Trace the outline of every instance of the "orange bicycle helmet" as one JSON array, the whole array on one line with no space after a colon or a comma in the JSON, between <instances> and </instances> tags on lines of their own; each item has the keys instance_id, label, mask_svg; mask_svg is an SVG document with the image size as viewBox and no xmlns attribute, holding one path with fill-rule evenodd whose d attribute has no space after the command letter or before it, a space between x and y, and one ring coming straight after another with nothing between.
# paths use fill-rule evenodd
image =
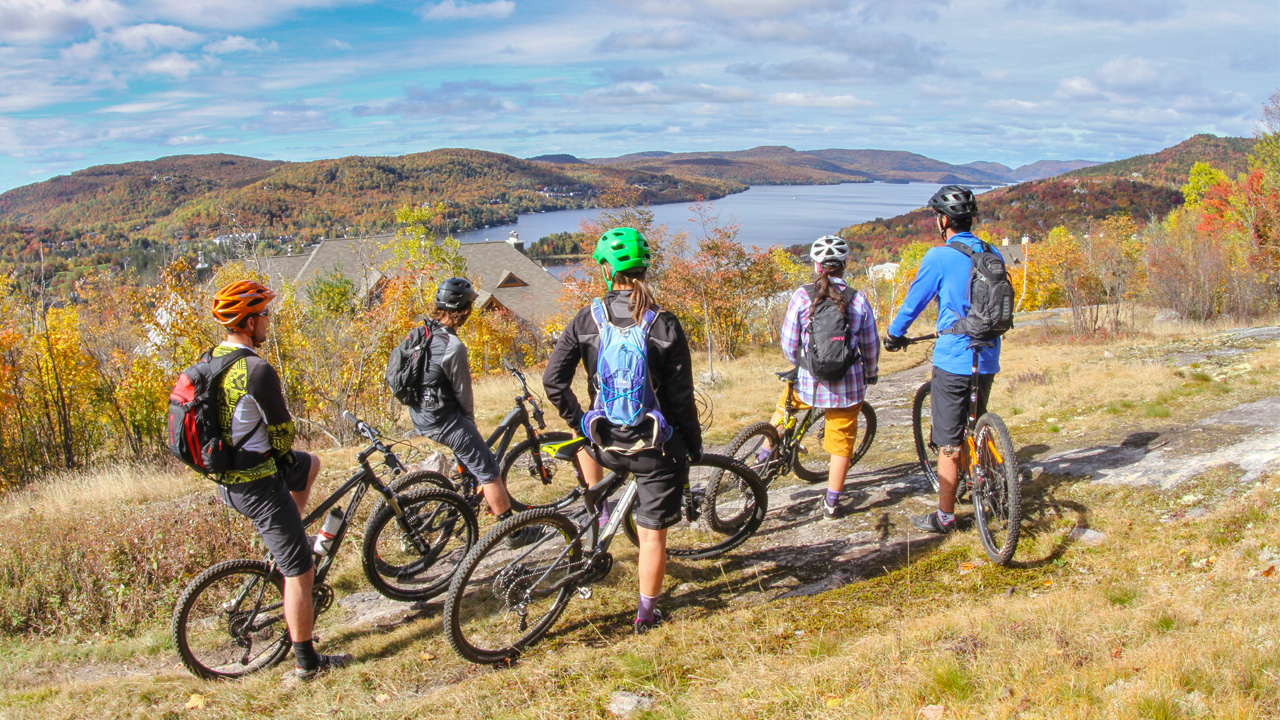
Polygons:
<instances>
[{"instance_id":1,"label":"orange bicycle helmet","mask_svg":"<svg viewBox=\"0 0 1280 720\"><path fill-rule=\"evenodd\" d=\"M229 328L240 326L247 318L262 313L270 301L276 297L276 293L259 283L251 280L239 280L226 285L215 294L212 306L212 313L218 323Z\"/></svg>"}]
</instances>

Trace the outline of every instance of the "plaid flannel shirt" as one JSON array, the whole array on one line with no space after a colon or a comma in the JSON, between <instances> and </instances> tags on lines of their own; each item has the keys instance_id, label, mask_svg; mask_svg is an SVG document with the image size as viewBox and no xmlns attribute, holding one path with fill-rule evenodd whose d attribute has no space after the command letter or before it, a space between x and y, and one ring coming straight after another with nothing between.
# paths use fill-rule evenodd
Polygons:
<instances>
[{"instance_id":1,"label":"plaid flannel shirt","mask_svg":"<svg viewBox=\"0 0 1280 720\"><path fill-rule=\"evenodd\" d=\"M853 365L842 379L835 381L826 381L815 378L803 367L799 368L795 389L800 399L809 405L825 408L841 408L854 406L863 401L866 389L865 378L878 376L879 338L874 312L863 294L859 292L847 308L853 337L860 352L861 362ZM781 342L784 355L793 365L797 364L801 344L809 342L808 329L810 317L810 297L803 287L797 290L789 302L781 332ZM846 286L842 279L833 277L831 281L842 289Z\"/></svg>"}]
</instances>

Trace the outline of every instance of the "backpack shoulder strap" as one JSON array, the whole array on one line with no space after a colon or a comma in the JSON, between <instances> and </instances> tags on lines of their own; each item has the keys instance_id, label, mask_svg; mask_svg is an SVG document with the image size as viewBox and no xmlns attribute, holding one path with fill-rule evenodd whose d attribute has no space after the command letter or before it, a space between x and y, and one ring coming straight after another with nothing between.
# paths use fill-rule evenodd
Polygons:
<instances>
[{"instance_id":1,"label":"backpack shoulder strap","mask_svg":"<svg viewBox=\"0 0 1280 720\"><path fill-rule=\"evenodd\" d=\"M597 324L599 330L603 332L605 325L612 324L608 316L608 314L603 302L600 298L593 298L591 305L591 313L593 318Z\"/></svg>"},{"instance_id":2,"label":"backpack shoulder strap","mask_svg":"<svg viewBox=\"0 0 1280 720\"><path fill-rule=\"evenodd\" d=\"M802 286L802 289L805 291L811 302L816 298L816 287L814 283L809 283Z\"/></svg>"},{"instance_id":3,"label":"backpack shoulder strap","mask_svg":"<svg viewBox=\"0 0 1280 720\"><path fill-rule=\"evenodd\" d=\"M641 324L641 334L646 336L650 328L656 320L658 314L662 310L659 308L649 308L644 313Z\"/></svg>"},{"instance_id":4,"label":"backpack shoulder strap","mask_svg":"<svg viewBox=\"0 0 1280 720\"><path fill-rule=\"evenodd\" d=\"M202 362L207 362L209 366L209 376L210 380L214 379L221 375L235 363L241 359L254 354L252 351L245 348L239 348L225 355L217 357L212 357L212 350L208 351L201 359Z\"/></svg>"},{"instance_id":5,"label":"backpack shoulder strap","mask_svg":"<svg viewBox=\"0 0 1280 720\"><path fill-rule=\"evenodd\" d=\"M971 247L964 243L957 241L952 241L947 244L947 246L959 251L966 255L971 261L975 254Z\"/></svg>"},{"instance_id":6,"label":"backpack shoulder strap","mask_svg":"<svg viewBox=\"0 0 1280 720\"><path fill-rule=\"evenodd\" d=\"M844 299L845 306L848 306L854 299L859 291L849 286L847 284L841 293Z\"/></svg>"}]
</instances>

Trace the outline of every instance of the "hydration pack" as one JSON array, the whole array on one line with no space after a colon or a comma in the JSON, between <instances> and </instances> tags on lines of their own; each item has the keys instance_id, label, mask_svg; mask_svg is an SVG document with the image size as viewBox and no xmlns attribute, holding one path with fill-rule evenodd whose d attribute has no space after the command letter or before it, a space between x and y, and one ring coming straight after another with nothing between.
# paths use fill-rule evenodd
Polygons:
<instances>
[{"instance_id":1,"label":"hydration pack","mask_svg":"<svg viewBox=\"0 0 1280 720\"><path fill-rule=\"evenodd\" d=\"M972 262L969 292L969 309L965 317L961 318L943 333L965 335L979 341L991 341L1001 336L1013 327L1014 303L1014 290L1004 262L984 241L981 245L983 252L975 252L965 243L954 241L947 245L965 254Z\"/></svg>"},{"instance_id":2,"label":"hydration pack","mask_svg":"<svg viewBox=\"0 0 1280 720\"><path fill-rule=\"evenodd\" d=\"M595 299L590 309L599 329L596 375L597 390L593 407L583 418L582 429L589 442L601 446L599 423L603 421L617 427L636 429L644 428L648 435L632 447L608 447L604 449L630 453L662 445L671 435L672 431L659 409L650 376L647 341L648 332L658 314L654 309L646 310L641 323L625 328L618 327L609 318L602 300ZM652 431L646 427L650 422Z\"/></svg>"},{"instance_id":3,"label":"hydration pack","mask_svg":"<svg viewBox=\"0 0 1280 720\"><path fill-rule=\"evenodd\" d=\"M265 456L261 453L243 453L242 447L261 425L262 421L245 435L240 442L233 445L223 438L219 420L219 411L214 400L214 390L220 378L233 363L254 353L242 348L214 358L211 350L205 352L198 361L180 374L170 395L167 440L167 446L175 457L194 470L206 476L219 475L229 470L251 466L262 461Z\"/></svg>"},{"instance_id":4,"label":"hydration pack","mask_svg":"<svg viewBox=\"0 0 1280 720\"><path fill-rule=\"evenodd\" d=\"M429 322L411 330L398 346L390 352L384 380L397 400L404 405L411 407L418 407L422 401L423 391L423 380L430 356L431 327Z\"/></svg>"},{"instance_id":5,"label":"hydration pack","mask_svg":"<svg viewBox=\"0 0 1280 720\"><path fill-rule=\"evenodd\" d=\"M861 359L857 347L851 344L852 329L848 315L848 309L858 291L846 287L841 292L842 303L837 304L825 296L813 304L818 292L813 284L804 286L812 307L808 328L808 342L800 347L800 365L810 372L817 379L828 381L837 381L843 378L851 367Z\"/></svg>"}]
</instances>

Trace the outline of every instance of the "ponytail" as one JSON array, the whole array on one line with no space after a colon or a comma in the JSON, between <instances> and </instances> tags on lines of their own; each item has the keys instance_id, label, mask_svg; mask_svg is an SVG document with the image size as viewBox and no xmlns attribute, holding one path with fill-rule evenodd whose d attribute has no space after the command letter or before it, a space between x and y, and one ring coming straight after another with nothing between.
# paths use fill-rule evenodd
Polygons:
<instances>
[{"instance_id":1,"label":"ponytail","mask_svg":"<svg viewBox=\"0 0 1280 720\"><path fill-rule=\"evenodd\" d=\"M845 263L829 261L820 265L820 270L815 280L814 285L815 290L810 307L810 313L812 314L816 306L822 299L826 298L837 304L841 303L843 298L839 289L831 281L830 277L842 277L845 270Z\"/></svg>"},{"instance_id":2,"label":"ponytail","mask_svg":"<svg viewBox=\"0 0 1280 720\"><path fill-rule=\"evenodd\" d=\"M637 325L642 324L646 312L651 309L656 310L658 306L655 298L645 281L646 271L642 269L638 271L620 272L615 275L615 282L620 278L630 285L630 296L628 308L634 321Z\"/></svg>"}]
</instances>

